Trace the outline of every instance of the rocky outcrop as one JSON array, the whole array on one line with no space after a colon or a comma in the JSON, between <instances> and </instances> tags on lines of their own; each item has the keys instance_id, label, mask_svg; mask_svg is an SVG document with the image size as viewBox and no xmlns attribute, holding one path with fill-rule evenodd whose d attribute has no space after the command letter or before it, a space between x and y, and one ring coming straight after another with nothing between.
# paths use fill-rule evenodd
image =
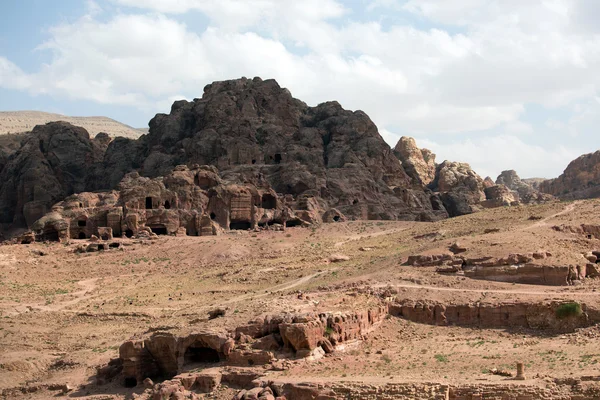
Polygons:
<instances>
[{"instance_id":1,"label":"rocky outcrop","mask_svg":"<svg viewBox=\"0 0 600 400\"><path fill-rule=\"evenodd\" d=\"M4 227L15 226L30 226L38 219L48 212L53 204L71 194L85 191L88 187L89 171L102 161L103 151L100 146L90 139L87 131L64 122L56 122L36 127L26 139L20 149L9 157L0 175L0 222Z\"/></svg>"},{"instance_id":2,"label":"rocky outcrop","mask_svg":"<svg viewBox=\"0 0 600 400\"><path fill-rule=\"evenodd\" d=\"M414 139L410 137L406 137L402 136L394 148L394 152L401 161L405 171L417 185L428 186L435 178L436 169L435 156L430 150L418 148Z\"/></svg>"},{"instance_id":3,"label":"rocky outcrop","mask_svg":"<svg viewBox=\"0 0 600 400\"><path fill-rule=\"evenodd\" d=\"M2 168L0 188L0 221L5 229L31 227L32 223L49 211L52 205L73 193L114 190L127 174L134 172L145 178L156 178L169 175L177 166L210 165L216 167L220 178L232 184L249 185L259 188L267 186L277 193L302 202L308 212L316 207L325 210L333 209L348 219L379 219L432 221L449 216L440 202L421 184L415 184L379 133L376 126L364 112L344 110L338 102L327 102L312 108L294 97L274 80L242 79L207 84L201 99L174 102L170 114L158 114L149 122L150 132L136 140L117 138L113 140L101 133L92 141L84 129L61 122L36 127L14 154L0 156ZM431 167L434 156L422 151L423 160Z\"/></svg>"},{"instance_id":4,"label":"rocky outcrop","mask_svg":"<svg viewBox=\"0 0 600 400\"><path fill-rule=\"evenodd\" d=\"M39 241L49 240L86 239L94 235L104 240L109 240L114 236L133 236L145 232L157 234L177 234L181 231L190 236L215 235L224 230L237 229L249 230L272 225L309 224L322 221L323 210L316 205L311 211L303 210L302 204L277 195L266 182L257 187L249 183L244 185L227 182L221 179L216 168L212 166L195 166L191 169L185 166L178 166L166 176L152 179L140 176L136 171L125 176L118 186L118 190L96 193L86 192L69 196L54 206L52 211L34 223L32 227ZM294 212L295 208L300 208L299 216Z\"/></svg>"},{"instance_id":5,"label":"rocky outcrop","mask_svg":"<svg viewBox=\"0 0 600 400\"><path fill-rule=\"evenodd\" d=\"M447 253L428 255L417 255L409 256L405 265L420 267L436 266L438 272L443 274L462 272L467 278L516 283L559 286L575 284L591 275L586 270L596 271L588 266L588 262L595 262L588 258L578 265L543 265L535 262L552 256L549 252L539 251L525 254L519 253L513 254L500 258L492 257L470 258L464 256Z\"/></svg>"},{"instance_id":6,"label":"rocky outcrop","mask_svg":"<svg viewBox=\"0 0 600 400\"><path fill-rule=\"evenodd\" d=\"M511 190L503 184L500 184L488 187L484 189L486 200L481 203L482 206L488 208L493 208L505 206L518 205L519 203L519 195Z\"/></svg>"},{"instance_id":7,"label":"rocky outcrop","mask_svg":"<svg viewBox=\"0 0 600 400\"><path fill-rule=\"evenodd\" d=\"M335 351L336 347L349 342L360 340L382 322L387 314L387 307L379 306L363 310L345 313L301 314L287 314L263 317L237 328L231 332L200 332L179 336L162 332L155 333L145 339L131 340L122 344L119 350L119 361L112 364L119 364L125 386L135 386L147 378L171 379L197 363L215 365L222 362L228 365L250 366L268 364L275 360L277 354L291 353L298 357L317 357Z\"/></svg>"},{"instance_id":8,"label":"rocky outcrop","mask_svg":"<svg viewBox=\"0 0 600 400\"><path fill-rule=\"evenodd\" d=\"M562 199L580 199L600 197L600 150L596 152L584 155L572 161L558 178L544 181L540 183L539 191L556 196Z\"/></svg>"},{"instance_id":9,"label":"rocky outcrop","mask_svg":"<svg viewBox=\"0 0 600 400\"><path fill-rule=\"evenodd\" d=\"M534 303L486 303L446 304L424 301L404 300L390 304L389 311L391 315L419 323L444 326L450 325L465 326L473 326L481 328L500 328L521 327L538 330L545 330L557 332L571 332L576 328L589 326L597 323L600 316L597 310L588 308L585 304L578 305L583 310L580 314L564 317L559 310L565 303L556 302Z\"/></svg>"},{"instance_id":10,"label":"rocky outcrop","mask_svg":"<svg viewBox=\"0 0 600 400\"><path fill-rule=\"evenodd\" d=\"M437 167L435 180L431 183L429 187L436 192L439 192L442 203L450 216L458 216L472 213L481 210L480 203L486 200L484 189L484 183L482 178L472 170L468 163L464 163L445 161Z\"/></svg>"},{"instance_id":11,"label":"rocky outcrop","mask_svg":"<svg viewBox=\"0 0 600 400\"><path fill-rule=\"evenodd\" d=\"M444 210L433 210L429 195L420 187L413 187L401 164L378 132L377 128L364 112L344 110L338 102L327 102L312 108L292 97L289 91L279 86L275 80L243 79L217 82L206 86L202 97L191 102L179 101L173 104L170 114L159 114L151 120L149 133L137 141L115 140L109 145L105 159L105 169L114 171L111 175L98 176L102 187L114 187L126 172L137 169L141 176L153 177L165 175L175 166L196 164L217 166L223 179L259 185L259 180L265 181L277 192L285 195L317 197L326 203L327 208L335 208L350 219L390 219L433 220L446 216Z\"/></svg>"},{"instance_id":12,"label":"rocky outcrop","mask_svg":"<svg viewBox=\"0 0 600 400\"><path fill-rule=\"evenodd\" d=\"M521 203L528 204L537 204L551 201L555 198L551 195L543 193L536 189L528 183L522 180L514 170L508 170L501 173L496 180L496 185L503 185L518 194L518 199Z\"/></svg>"}]
</instances>

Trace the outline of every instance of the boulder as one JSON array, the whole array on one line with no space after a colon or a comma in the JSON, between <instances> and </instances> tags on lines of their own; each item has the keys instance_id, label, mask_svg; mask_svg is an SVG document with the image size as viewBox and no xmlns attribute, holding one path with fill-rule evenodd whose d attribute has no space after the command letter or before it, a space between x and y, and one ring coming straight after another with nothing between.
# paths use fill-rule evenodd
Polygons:
<instances>
[{"instance_id":1,"label":"boulder","mask_svg":"<svg viewBox=\"0 0 600 400\"><path fill-rule=\"evenodd\" d=\"M414 139L410 137L406 137L402 136L394 148L394 152L400 160L405 171L416 184L423 186L427 186L434 180L436 170L435 155L429 149L420 149L418 148Z\"/></svg>"}]
</instances>

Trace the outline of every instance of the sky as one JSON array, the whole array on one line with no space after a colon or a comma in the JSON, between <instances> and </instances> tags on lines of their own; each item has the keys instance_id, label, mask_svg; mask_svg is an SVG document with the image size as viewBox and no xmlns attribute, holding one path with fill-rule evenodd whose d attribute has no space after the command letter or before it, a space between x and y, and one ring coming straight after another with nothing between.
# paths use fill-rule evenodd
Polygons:
<instances>
[{"instance_id":1,"label":"sky","mask_svg":"<svg viewBox=\"0 0 600 400\"><path fill-rule=\"evenodd\" d=\"M600 27L600 0L136 0L0 0L0 111L37 110L76 116L108 116L134 127L144 127L157 112L169 112L173 100L201 97L205 85L213 81L246 77L273 78L310 106L336 99L347 109L365 111L377 125L382 136L393 147L401 136L414 136L418 146L433 150L439 163L445 160L468 162L480 175L495 178L502 170L515 169L521 177L557 177L575 157L600 149Z\"/></svg>"}]
</instances>

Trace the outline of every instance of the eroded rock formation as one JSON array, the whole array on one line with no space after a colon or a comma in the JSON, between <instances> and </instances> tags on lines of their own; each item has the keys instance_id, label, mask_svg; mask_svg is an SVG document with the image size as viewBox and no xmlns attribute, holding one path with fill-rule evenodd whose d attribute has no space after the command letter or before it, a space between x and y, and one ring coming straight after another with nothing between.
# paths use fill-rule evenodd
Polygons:
<instances>
[{"instance_id":1,"label":"eroded rock formation","mask_svg":"<svg viewBox=\"0 0 600 400\"><path fill-rule=\"evenodd\" d=\"M131 237L146 229L156 234L177 234L181 232L192 236L217 234L223 230L236 229L250 229L275 224L284 225L308 224L322 221L323 210L309 198L301 197L299 202L278 196L264 179L261 185L229 183L221 179L216 168L212 166L195 166L191 169L185 166L178 166L165 177L151 178L141 177L136 171L126 175L119 184L117 190L97 193L86 192L70 196L54 206L52 211L34 223L33 228L38 240L60 240L89 238L93 235L105 240L123 236ZM299 217L290 207L299 210ZM307 204L311 207L301 207Z\"/></svg>"},{"instance_id":2,"label":"eroded rock formation","mask_svg":"<svg viewBox=\"0 0 600 400\"><path fill-rule=\"evenodd\" d=\"M553 200L553 196L548 194L542 193L524 180L521 180L515 170L508 170L501 173L496 180L496 184L504 186L518 194L518 199L521 203L530 204L534 204L547 202Z\"/></svg>"},{"instance_id":3,"label":"eroded rock formation","mask_svg":"<svg viewBox=\"0 0 600 400\"><path fill-rule=\"evenodd\" d=\"M405 171L415 183L425 186L429 185L435 178L436 170L435 155L429 149L420 149L418 148L414 139L410 137L401 137L394 149L395 154L401 161Z\"/></svg>"},{"instance_id":4,"label":"eroded rock formation","mask_svg":"<svg viewBox=\"0 0 600 400\"><path fill-rule=\"evenodd\" d=\"M4 227L15 226L30 226L50 210L51 206L68 195L85 191L88 187L89 171L93 169L94 165L102 161L103 153L102 147L90 139L86 130L62 122L57 122L35 127L31 134L27 136L20 149L8 158L0 175L0 222Z\"/></svg>"},{"instance_id":5,"label":"eroded rock formation","mask_svg":"<svg viewBox=\"0 0 600 400\"><path fill-rule=\"evenodd\" d=\"M85 130L63 122L37 126L14 154L0 157L0 163L4 164L0 186L0 220L5 229L29 227L51 209L52 205L75 192L115 190L127 173L136 172L142 177L155 178L169 175L178 165L211 165L218 168L220 178L229 183L259 187L267 185L276 193L291 196L294 202L303 197L304 207L317 206L324 210L332 209L349 219L391 219L431 221L447 217L446 211L423 185L413 183L392 151L379 134L377 128L364 112L344 110L338 102L327 102L312 108L294 97L274 80L242 79L207 84L201 99L174 102L170 114L159 114L151 120L149 133L136 140L117 138L113 140L101 133L92 141ZM420 152L431 162L426 152Z\"/></svg>"},{"instance_id":6,"label":"eroded rock formation","mask_svg":"<svg viewBox=\"0 0 600 400\"><path fill-rule=\"evenodd\" d=\"M572 161L558 178L544 181L540 183L539 191L546 193L565 199L580 199L600 197L600 151L583 155Z\"/></svg>"},{"instance_id":7,"label":"eroded rock formation","mask_svg":"<svg viewBox=\"0 0 600 400\"><path fill-rule=\"evenodd\" d=\"M162 332L157 332L144 339L127 341L121 345L119 352L119 361L113 362L121 367L117 372L122 374L125 386L135 386L147 378L171 379L195 363L206 364L215 364L223 361L228 365L252 366L268 364L275 360L277 354L287 352L299 357L319 356L335 351L336 346L353 341L360 340L382 322L387 313L387 307L380 306L349 313L295 314L286 314L261 318L240 327L231 332L202 331L180 336ZM106 373L114 370L103 369L99 374Z\"/></svg>"},{"instance_id":8,"label":"eroded rock formation","mask_svg":"<svg viewBox=\"0 0 600 400\"><path fill-rule=\"evenodd\" d=\"M597 322L600 316L598 310L586 308L585 304L581 304L582 313L565 318L561 317L557 310L563 303L556 302L536 303L505 303L447 304L425 301L404 300L390 304L389 311L391 315L404 318L414 322L442 326L450 325L467 326L474 326L482 328L497 328L522 327L539 330L548 330L558 332L572 332L575 328L589 326Z\"/></svg>"}]
</instances>

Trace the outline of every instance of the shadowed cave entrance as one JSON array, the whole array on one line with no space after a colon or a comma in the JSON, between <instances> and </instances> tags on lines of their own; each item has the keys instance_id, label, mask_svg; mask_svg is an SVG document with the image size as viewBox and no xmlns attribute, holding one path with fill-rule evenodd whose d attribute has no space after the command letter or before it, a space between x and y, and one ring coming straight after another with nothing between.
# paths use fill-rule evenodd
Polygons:
<instances>
[{"instance_id":1,"label":"shadowed cave entrance","mask_svg":"<svg viewBox=\"0 0 600 400\"><path fill-rule=\"evenodd\" d=\"M188 347L184 355L184 364L212 364L220 362L221 358L219 352L211 348L205 346L201 343L194 343Z\"/></svg>"},{"instance_id":2,"label":"shadowed cave entrance","mask_svg":"<svg viewBox=\"0 0 600 400\"><path fill-rule=\"evenodd\" d=\"M246 230L251 229L252 226L250 222L244 221L238 221L234 222L232 221L229 226L230 230Z\"/></svg>"},{"instance_id":3,"label":"shadowed cave entrance","mask_svg":"<svg viewBox=\"0 0 600 400\"><path fill-rule=\"evenodd\" d=\"M152 225L148 227L150 227L151 231L157 235L167 235L168 233L167 228L163 225Z\"/></svg>"},{"instance_id":4,"label":"shadowed cave entrance","mask_svg":"<svg viewBox=\"0 0 600 400\"><path fill-rule=\"evenodd\" d=\"M41 236L41 241L53 241L58 242L59 240L59 234L57 230L51 227L49 228L45 228Z\"/></svg>"}]
</instances>

